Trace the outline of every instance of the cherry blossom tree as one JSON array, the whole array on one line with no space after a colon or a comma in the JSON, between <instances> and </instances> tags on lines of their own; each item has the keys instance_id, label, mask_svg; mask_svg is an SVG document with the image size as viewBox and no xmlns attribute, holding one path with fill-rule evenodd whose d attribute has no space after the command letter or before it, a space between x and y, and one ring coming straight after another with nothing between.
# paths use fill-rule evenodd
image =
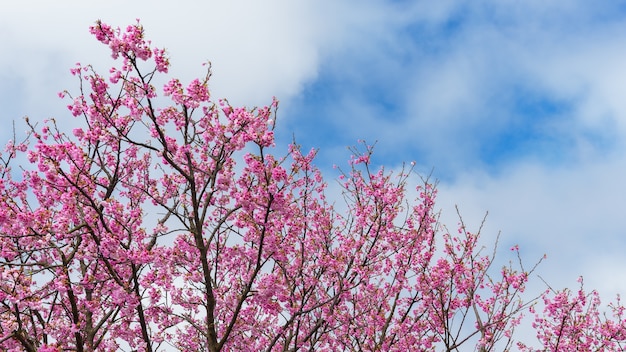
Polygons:
<instances>
[{"instance_id":1,"label":"cherry blossom tree","mask_svg":"<svg viewBox=\"0 0 626 352\"><path fill-rule=\"evenodd\" d=\"M579 280L580 286L576 293L568 289L557 291L550 287L542 296L543 304L543 314L539 314L533 306L531 310L535 317L533 325L537 332L537 337L543 346L544 351L624 351L626 347L626 316L618 295L616 302L609 305L608 312L602 310L599 294L595 290L587 294L584 289L582 277ZM519 342L518 347L523 351L533 351L537 350Z\"/></svg>"},{"instance_id":2,"label":"cherry blossom tree","mask_svg":"<svg viewBox=\"0 0 626 352\"><path fill-rule=\"evenodd\" d=\"M170 63L164 50L152 47L139 22L121 31L98 21L90 30L97 40L109 47L117 64L105 77L90 66L78 65L70 71L81 84L78 94L62 93L73 116L81 119L82 126L67 132L53 119L40 126L27 120L29 134L19 143L17 136L6 146L0 162L0 349L10 351L169 351L284 351L309 350L334 351L481 350L533 349L514 339L514 329L522 322L524 310L536 313L539 302L524 297L525 286L536 266L525 269L516 247L517 260L499 268L495 263L496 249L488 250L479 243L480 231L471 232L461 220L457 231L449 231L440 224L435 206L436 186L424 179L415 199L407 199L407 186L415 174L410 166L394 171L373 167L373 148L365 143L351 149L352 156L338 179L343 194L330 194L321 172L314 164L315 151L303 152L294 142L283 156L273 152L277 100L262 108L233 107L225 100L214 100L209 93L210 65L203 77L184 84L167 76ZM617 302L611 318L602 319L596 294L571 296L567 290L544 293L545 311L534 318L538 339L544 350L575 350L574 345L612 351L625 340L623 306ZM156 81L164 81L163 89L156 89Z\"/></svg>"}]
</instances>

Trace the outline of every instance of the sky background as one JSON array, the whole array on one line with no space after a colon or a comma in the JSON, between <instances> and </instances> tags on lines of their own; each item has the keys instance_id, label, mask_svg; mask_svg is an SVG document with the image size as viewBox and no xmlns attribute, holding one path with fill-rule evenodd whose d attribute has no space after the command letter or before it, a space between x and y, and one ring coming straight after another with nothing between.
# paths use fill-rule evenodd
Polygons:
<instances>
[{"instance_id":1,"label":"sky background","mask_svg":"<svg viewBox=\"0 0 626 352\"><path fill-rule=\"evenodd\" d=\"M24 131L23 115L37 121L52 117L72 124L71 116L56 93L65 89L77 92L77 82L68 71L77 62L92 64L104 74L111 65L109 51L88 34L88 27L98 19L122 28L140 18L149 39L170 52L171 74L185 82L204 74L203 62L212 61L213 75L210 88L214 97L226 97L234 105L267 105L275 95L280 101L277 132L279 148L284 148L294 137L306 149L319 148L318 166L333 176L332 164L345 165L350 153L345 149L363 139L376 145L375 162L392 169L415 160L418 170L439 180L438 204L449 227L457 227L454 206L458 205L466 223L475 228L488 210L489 214L483 234L487 246L500 231L503 251L517 242L529 267L545 253L548 257L537 272L555 288L576 287L577 276L584 275L586 287L599 290L605 303L626 292L626 185L626 1L497 0L449 1L205 1L21 1L3 2L0 12L0 142L11 139L11 122L15 120L18 132ZM535 277L536 293L546 288Z\"/></svg>"}]
</instances>

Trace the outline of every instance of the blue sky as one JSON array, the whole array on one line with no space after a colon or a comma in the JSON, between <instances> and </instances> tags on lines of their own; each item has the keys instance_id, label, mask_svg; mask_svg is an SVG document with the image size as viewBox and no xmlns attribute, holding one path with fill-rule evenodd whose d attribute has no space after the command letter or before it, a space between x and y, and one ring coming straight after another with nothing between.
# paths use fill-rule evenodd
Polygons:
<instances>
[{"instance_id":1,"label":"blue sky","mask_svg":"<svg viewBox=\"0 0 626 352\"><path fill-rule=\"evenodd\" d=\"M140 17L152 42L169 49L174 74L186 81L203 74L202 62L212 61L214 73L211 85L213 96L226 97L234 104L265 105L276 95L281 101L278 125L279 145L285 146L294 135L302 146L320 148L318 164L332 175L331 165L344 163L349 156L346 147L357 143L358 138L377 143L376 162L395 169L405 162L416 161L418 169L439 179L439 204L450 227L456 226L454 207L457 203L468 224L477 226L486 211L490 212L484 233L486 244L501 230L503 247L518 242L528 263L547 252L548 259L540 268L541 275L556 288L576 285L576 277L584 274L587 287L600 289L605 302L626 291L626 213L626 152L626 2L544 1L327 1L149 1L126 2L115 0L100 3L72 0L57 3L29 0L4 4L0 16L0 120L5 127L0 133L2 140L10 139L10 122L15 119L19 129L23 115L39 121L51 117L74 124L56 92L78 88L68 71L76 62L90 63L103 72L111 65L107 50L90 37L87 27L99 18L115 26L125 26Z\"/></svg>"}]
</instances>

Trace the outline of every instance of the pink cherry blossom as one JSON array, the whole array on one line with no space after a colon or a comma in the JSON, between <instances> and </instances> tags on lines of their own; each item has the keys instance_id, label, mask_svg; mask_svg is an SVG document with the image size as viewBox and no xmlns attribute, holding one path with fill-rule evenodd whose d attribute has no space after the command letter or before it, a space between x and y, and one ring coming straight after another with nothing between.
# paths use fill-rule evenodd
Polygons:
<instances>
[{"instance_id":1,"label":"pink cherry blossom","mask_svg":"<svg viewBox=\"0 0 626 352\"><path fill-rule=\"evenodd\" d=\"M439 351L479 350L612 351L623 349L626 338L624 308L619 299L608 306L608 315L602 314L598 293L580 290L547 290L538 300L525 291L537 265L525 269L516 244L510 248L517 259L503 265L496 260L497 242L490 251L481 244L481 229L469 230L461 219L457 231L449 231L439 222L434 181L425 180L416 189L416 199L407 199L414 166L394 171L373 167L374 147L359 141L337 181L327 181L315 164L316 150L304 151L294 143L283 156L274 150L277 100L258 108L234 107L225 100L214 101L209 91L210 64L203 77L186 82L166 76L170 63L163 49L152 48L139 21L123 30L98 21L89 31L109 49L119 65L110 69L108 79L80 63L69 72L79 80L79 92L59 95L69 101L69 112L81 125L66 133L53 119L38 127L26 120L30 131L23 141L9 141L0 158L0 349L8 351L170 351L284 351L288 350ZM531 319L537 341L519 341L514 330L524 323L524 313ZM328 182L340 182L342 194L335 194L327 189ZM159 90L152 82L167 82Z\"/></svg>"}]
</instances>

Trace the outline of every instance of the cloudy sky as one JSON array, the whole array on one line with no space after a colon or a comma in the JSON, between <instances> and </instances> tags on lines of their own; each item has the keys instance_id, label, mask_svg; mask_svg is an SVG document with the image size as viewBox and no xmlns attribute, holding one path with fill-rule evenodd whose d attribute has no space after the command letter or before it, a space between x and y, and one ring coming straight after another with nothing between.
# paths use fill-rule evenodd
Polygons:
<instances>
[{"instance_id":1,"label":"cloudy sky","mask_svg":"<svg viewBox=\"0 0 626 352\"><path fill-rule=\"evenodd\" d=\"M279 146L285 146L293 136L306 148L320 148L318 165L332 174L332 164L342 165L349 156L346 147L357 143L358 138L377 143L375 161L393 168L414 160L420 172L439 178L439 204L450 227L455 227L454 204L458 205L467 223L477 226L486 211L490 211L484 234L487 243L501 230L503 249L517 242L528 265L545 253L549 256L538 272L556 288L576 287L576 278L583 274L587 288L597 288L608 302L617 293L626 293L626 185L626 3L619 1L512 0L434 1L190 1L30 1L4 3L0 12L0 136L3 142L11 138L11 121L16 120L18 132L23 130L23 115L39 121L54 116L59 122L72 119L56 93L63 90L76 91L77 83L67 70L77 62L90 63L105 73L111 63L107 49L90 36L87 28L98 19L122 28L140 18L150 39L170 53L173 74L186 81L203 74L202 62L213 62L212 94L228 98L233 105L266 105L275 95L281 102L278 125Z\"/></svg>"}]
</instances>

